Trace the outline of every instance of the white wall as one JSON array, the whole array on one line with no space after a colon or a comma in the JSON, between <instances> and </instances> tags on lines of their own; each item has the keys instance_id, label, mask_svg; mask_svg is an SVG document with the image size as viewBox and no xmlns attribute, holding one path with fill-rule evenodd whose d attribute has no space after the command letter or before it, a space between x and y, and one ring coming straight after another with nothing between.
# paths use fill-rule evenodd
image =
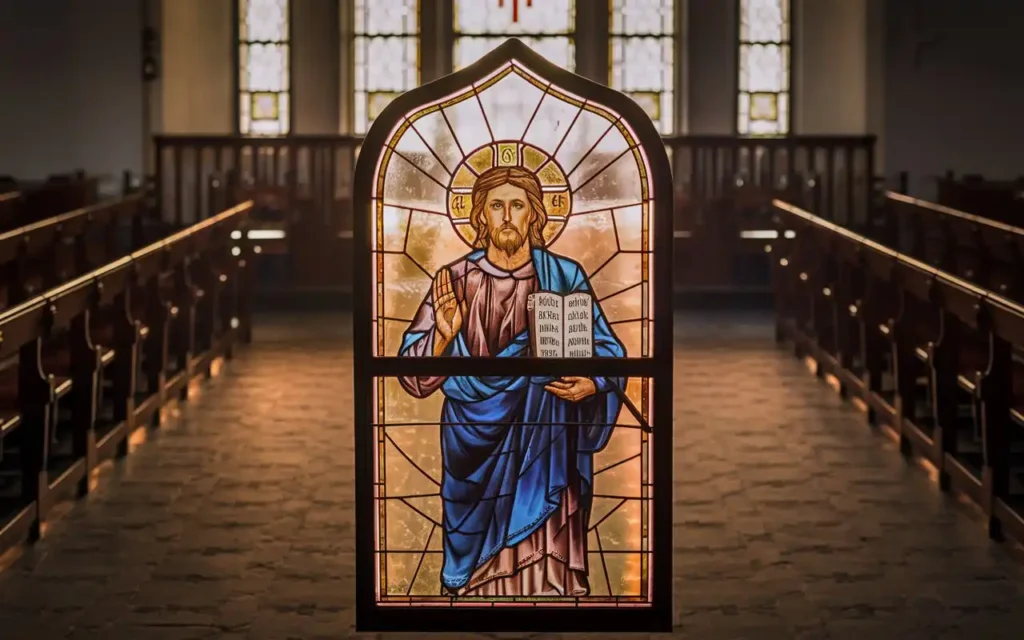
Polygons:
<instances>
[{"instance_id":1,"label":"white wall","mask_svg":"<svg viewBox=\"0 0 1024 640\"><path fill-rule=\"evenodd\" d=\"M292 0L292 87L295 133L302 134L333 134L339 132L340 102L339 82L340 78L340 20L337 3L320 0Z\"/></svg>"},{"instance_id":2,"label":"white wall","mask_svg":"<svg viewBox=\"0 0 1024 640\"><path fill-rule=\"evenodd\" d=\"M793 132L801 134L865 134L868 129L868 75L867 0L797 0L792 4L796 16L794 34L795 50L792 63L794 85L793 106Z\"/></svg>"},{"instance_id":3,"label":"white wall","mask_svg":"<svg viewBox=\"0 0 1024 640\"><path fill-rule=\"evenodd\" d=\"M163 0L161 20L162 70L159 91L161 98L161 120L155 128L169 134L229 134L235 131L235 93L233 25L233 0Z\"/></svg>"},{"instance_id":4,"label":"white wall","mask_svg":"<svg viewBox=\"0 0 1024 640\"><path fill-rule=\"evenodd\" d=\"M736 44L737 32L737 3L723 0L687 0L687 18L689 22L687 29L688 47L685 63L687 67L687 109L688 121L687 132L691 134L734 134L736 126L736 105L735 86L738 73Z\"/></svg>"},{"instance_id":5,"label":"white wall","mask_svg":"<svg viewBox=\"0 0 1024 640\"><path fill-rule=\"evenodd\" d=\"M141 58L142 3L134 0L52 0L0 1L0 173L31 180L80 168L95 174L109 174L116 179L124 169L141 172L143 136Z\"/></svg>"}]
</instances>

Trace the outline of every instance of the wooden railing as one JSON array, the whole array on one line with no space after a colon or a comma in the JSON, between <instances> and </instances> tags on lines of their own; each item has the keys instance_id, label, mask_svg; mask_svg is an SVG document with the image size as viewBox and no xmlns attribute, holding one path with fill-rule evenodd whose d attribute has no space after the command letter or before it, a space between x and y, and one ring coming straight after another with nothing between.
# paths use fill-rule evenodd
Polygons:
<instances>
[{"instance_id":1,"label":"wooden railing","mask_svg":"<svg viewBox=\"0 0 1024 640\"><path fill-rule=\"evenodd\" d=\"M775 245L774 275L778 338L791 340L798 356L810 357L819 376L829 377L844 395L859 400L871 422L896 436L902 453L926 459L936 469L941 488L959 491L973 499L986 515L990 536L998 539L1006 532L1024 541L1024 368L1024 308L1017 302L838 226L784 202L774 202L778 229L792 233Z\"/></svg>"},{"instance_id":2,"label":"wooden railing","mask_svg":"<svg viewBox=\"0 0 1024 640\"><path fill-rule=\"evenodd\" d=\"M300 210L287 233L303 251L293 253L292 275L294 286L348 290L351 277L335 268L333 281L324 281L324 273L332 268L314 256L349 255L352 239L352 183L354 166L361 142L360 136L329 136L293 136L282 138L246 138L235 136L156 136L156 199L165 221L181 227L204 218L223 204L211 186L231 175L240 183L287 187L294 195L291 204ZM719 210L719 201L739 186L760 190L766 230L770 228L767 210L772 194L810 183L818 200L814 209L840 224L860 225L868 218L872 197L874 136L795 136L777 139L743 138L732 136L671 136L664 139L672 160L676 198L676 241L682 254L688 241L712 242L722 224L711 224ZM718 253L733 252L732 245L724 241ZM716 227L712 234L703 232L710 226Z\"/></svg>"}]
</instances>

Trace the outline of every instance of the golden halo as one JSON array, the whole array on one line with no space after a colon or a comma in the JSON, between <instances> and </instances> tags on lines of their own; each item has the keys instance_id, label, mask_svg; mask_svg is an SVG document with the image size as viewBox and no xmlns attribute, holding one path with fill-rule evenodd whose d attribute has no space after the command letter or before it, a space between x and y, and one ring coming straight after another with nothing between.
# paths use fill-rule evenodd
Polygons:
<instances>
[{"instance_id":1,"label":"golden halo","mask_svg":"<svg viewBox=\"0 0 1024 640\"><path fill-rule=\"evenodd\" d=\"M473 246L476 234L470 223L472 189L478 176L490 168L502 166L517 166L533 172L538 178L542 188L544 204L548 214L547 221L542 233L546 245L550 245L565 226L571 211L571 191L564 171L550 155L538 147L519 141L499 141L481 147L467 154L455 171L448 189L448 216L455 230L468 245Z\"/></svg>"}]
</instances>

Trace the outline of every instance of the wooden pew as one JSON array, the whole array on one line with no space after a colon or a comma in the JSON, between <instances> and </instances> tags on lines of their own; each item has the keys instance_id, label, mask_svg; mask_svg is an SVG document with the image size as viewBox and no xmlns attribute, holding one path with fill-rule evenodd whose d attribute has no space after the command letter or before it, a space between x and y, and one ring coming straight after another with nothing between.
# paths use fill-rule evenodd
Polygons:
<instances>
[{"instance_id":1,"label":"wooden pew","mask_svg":"<svg viewBox=\"0 0 1024 640\"><path fill-rule=\"evenodd\" d=\"M1015 300L1024 300L1024 227L1014 226L959 210L892 192L885 192L879 213L882 219L875 225L880 231L878 241L929 265Z\"/></svg>"},{"instance_id":2,"label":"wooden pew","mask_svg":"<svg viewBox=\"0 0 1024 640\"><path fill-rule=\"evenodd\" d=\"M958 178L949 171L938 183L938 202L942 205L1013 225L1024 225L1024 177L1013 180L987 180L977 175L966 175Z\"/></svg>"},{"instance_id":3,"label":"wooden pew","mask_svg":"<svg viewBox=\"0 0 1024 640\"><path fill-rule=\"evenodd\" d=\"M0 187L0 221L13 220L18 216L18 212L21 205L21 192L14 190L4 192Z\"/></svg>"},{"instance_id":4,"label":"wooden pew","mask_svg":"<svg viewBox=\"0 0 1024 640\"><path fill-rule=\"evenodd\" d=\"M97 267L141 245L145 239L142 226L146 205L144 197L139 193L122 198L74 210L5 232L0 233L0 294L0 308L21 302L40 292Z\"/></svg>"},{"instance_id":5,"label":"wooden pew","mask_svg":"<svg viewBox=\"0 0 1024 640\"><path fill-rule=\"evenodd\" d=\"M833 377L841 392L863 404L873 425L885 428L897 438L904 455L915 454L930 462L938 472L940 487L970 496L984 510L992 538L1000 538L1005 530L1024 541L1024 359L1014 357L1014 347L1024 346L1024 307L1006 297L827 222L780 200L773 203L778 229L793 232L773 246L778 335L793 342L798 355L811 357L819 375Z\"/></svg>"},{"instance_id":6,"label":"wooden pew","mask_svg":"<svg viewBox=\"0 0 1024 640\"><path fill-rule=\"evenodd\" d=\"M77 172L72 174L52 176L41 182L20 183L12 181L9 187L1 189L7 197L0 202L0 231L26 225L73 210L94 205L99 201L98 178L85 176L84 172ZM126 184L130 179L130 175L125 173Z\"/></svg>"},{"instance_id":7,"label":"wooden pew","mask_svg":"<svg viewBox=\"0 0 1024 640\"><path fill-rule=\"evenodd\" d=\"M247 276L247 246L243 232L252 203L245 203L0 312L0 549L41 534L41 526L56 501L72 493L87 494L90 474L101 460L128 454L128 437L137 426L158 423L160 409L169 400L186 397L188 383L195 375L208 374L216 356L231 356L234 343L251 339Z\"/></svg>"}]
</instances>

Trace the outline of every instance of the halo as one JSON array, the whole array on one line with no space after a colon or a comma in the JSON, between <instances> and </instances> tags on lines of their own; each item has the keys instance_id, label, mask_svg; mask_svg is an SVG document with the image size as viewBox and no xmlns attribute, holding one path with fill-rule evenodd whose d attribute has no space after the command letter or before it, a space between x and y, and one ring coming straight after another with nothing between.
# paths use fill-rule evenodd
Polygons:
<instances>
[{"instance_id":1,"label":"halo","mask_svg":"<svg viewBox=\"0 0 1024 640\"><path fill-rule=\"evenodd\" d=\"M489 169L500 166L519 167L535 173L541 185L544 203L548 216L542 235L546 245L550 245L564 228L571 211L571 192L565 172L552 156L536 146L519 141L499 141L480 147L466 155L455 170L448 188L447 210L450 221L462 240L471 247L477 235L470 223L472 189L479 175Z\"/></svg>"}]
</instances>

